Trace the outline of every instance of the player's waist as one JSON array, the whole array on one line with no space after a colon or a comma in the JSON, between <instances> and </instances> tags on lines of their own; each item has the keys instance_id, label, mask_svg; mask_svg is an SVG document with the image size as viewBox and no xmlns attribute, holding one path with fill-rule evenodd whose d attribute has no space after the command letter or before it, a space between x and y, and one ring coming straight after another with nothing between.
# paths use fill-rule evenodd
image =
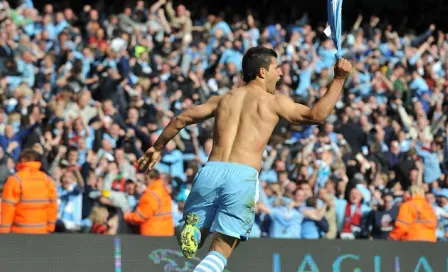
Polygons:
<instances>
[{"instance_id":1,"label":"player's waist","mask_svg":"<svg viewBox=\"0 0 448 272\"><path fill-rule=\"evenodd\" d=\"M256 173L258 177L259 172L257 169L251 166L244 164L232 162L211 161L208 161L205 165L205 167L209 166L210 167L215 167L228 169L232 169L249 172L254 172L254 174Z\"/></svg>"}]
</instances>

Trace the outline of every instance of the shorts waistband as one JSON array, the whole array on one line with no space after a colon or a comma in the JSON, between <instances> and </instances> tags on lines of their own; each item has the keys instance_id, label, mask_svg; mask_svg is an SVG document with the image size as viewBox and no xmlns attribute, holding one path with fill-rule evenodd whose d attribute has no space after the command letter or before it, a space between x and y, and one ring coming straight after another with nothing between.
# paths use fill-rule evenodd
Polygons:
<instances>
[{"instance_id":1,"label":"shorts waistband","mask_svg":"<svg viewBox=\"0 0 448 272\"><path fill-rule=\"evenodd\" d=\"M221 167L224 168L238 169L244 171L251 171L255 173L259 174L258 170L251 166L243 164L231 162L210 161L209 161L203 166Z\"/></svg>"}]
</instances>

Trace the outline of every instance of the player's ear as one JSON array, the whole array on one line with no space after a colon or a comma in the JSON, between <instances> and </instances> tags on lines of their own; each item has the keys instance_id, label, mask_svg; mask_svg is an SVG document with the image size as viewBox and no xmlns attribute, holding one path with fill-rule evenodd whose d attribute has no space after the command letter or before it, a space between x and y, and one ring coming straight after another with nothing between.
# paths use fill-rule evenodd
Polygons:
<instances>
[{"instance_id":1,"label":"player's ear","mask_svg":"<svg viewBox=\"0 0 448 272\"><path fill-rule=\"evenodd\" d=\"M259 77L264 79L266 77L267 71L266 69L262 67L262 68L259 69L258 77L259 75Z\"/></svg>"}]
</instances>

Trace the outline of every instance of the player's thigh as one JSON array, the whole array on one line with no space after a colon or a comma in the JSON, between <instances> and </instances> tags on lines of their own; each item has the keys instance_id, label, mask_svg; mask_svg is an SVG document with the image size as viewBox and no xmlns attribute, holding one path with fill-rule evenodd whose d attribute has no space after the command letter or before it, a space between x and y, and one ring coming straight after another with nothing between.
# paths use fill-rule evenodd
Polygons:
<instances>
[{"instance_id":1,"label":"player's thigh","mask_svg":"<svg viewBox=\"0 0 448 272\"><path fill-rule=\"evenodd\" d=\"M211 245L209 250L212 251L216 251L220 253L227 259L229 258L235 248L239 245L240 241L239 239L217 232L213 234Z\"/></svg>"},{"instance_id":2,"label":"player's thigh","mask_svg":"<svg viewBox=\"0 0 448 272\"><path fill-rule=\"evenodd\" d=\"M191 191L186 201L184 208L183 217L182 221L185 220L186 216L191 213L198 214L199 219L198 229L209 229L215 217L216 211L218 204L217 191L216 178L215 174L211 171L207 169L202 169L195 178Z\"/></svg>"},{"instance_id":3,"label":"player's thigh","mask_svg":"<svg viewBox=\"0 0 448 272\"><path fill-rule=\"evenodd\" d=\"M223 190L223 194L216 212L215 222L212 227L212 232L218 232L244 241L247 240L255 220L255 206L258 189L258 180L250 181L245 180L227 187Z\"/></svg>"}]
</instances>

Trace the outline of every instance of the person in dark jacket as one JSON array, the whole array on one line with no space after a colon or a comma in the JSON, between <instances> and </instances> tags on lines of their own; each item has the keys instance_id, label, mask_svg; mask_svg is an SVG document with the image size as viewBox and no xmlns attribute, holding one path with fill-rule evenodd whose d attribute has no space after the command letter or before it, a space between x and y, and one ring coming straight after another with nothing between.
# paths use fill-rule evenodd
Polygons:
<instances>
[{"instance_id":1,"label":"person in dark jacket","mask_svg":"<svg viewBox=\"0 0 448 272\"><path fill-rule=\"evenodd\" d=\"M5 128L5 135L0 135L0 145L3 149L4 150L8 150L12 149L10 153L10 154L14 159L16 162L22 149L22 143L25 138L31 134L33 130L39 126L39 122L37 122L33 124L27 127L28 128L21 129L16 133L14 135L14 130L12 126L8 124ZM10 148L12 144L14 148Z\"/></svg>"},{"instance_id":2,"label":"person in dark jacket","mask_svg":"<svg viewBox=\"0 0 448 272\"><path fill-rule=\"evenodd\" d=\"M378 208L379 209L373 210L369 213L366 223L367 223L367 228L370 233L370 237L374 239L387 239L388 235L392 230L396 219L398 215L398 207L393 203L394 199L392 193L387 193L380 197L374 196L379 203Z\"/></svg>"}]
</instances>

